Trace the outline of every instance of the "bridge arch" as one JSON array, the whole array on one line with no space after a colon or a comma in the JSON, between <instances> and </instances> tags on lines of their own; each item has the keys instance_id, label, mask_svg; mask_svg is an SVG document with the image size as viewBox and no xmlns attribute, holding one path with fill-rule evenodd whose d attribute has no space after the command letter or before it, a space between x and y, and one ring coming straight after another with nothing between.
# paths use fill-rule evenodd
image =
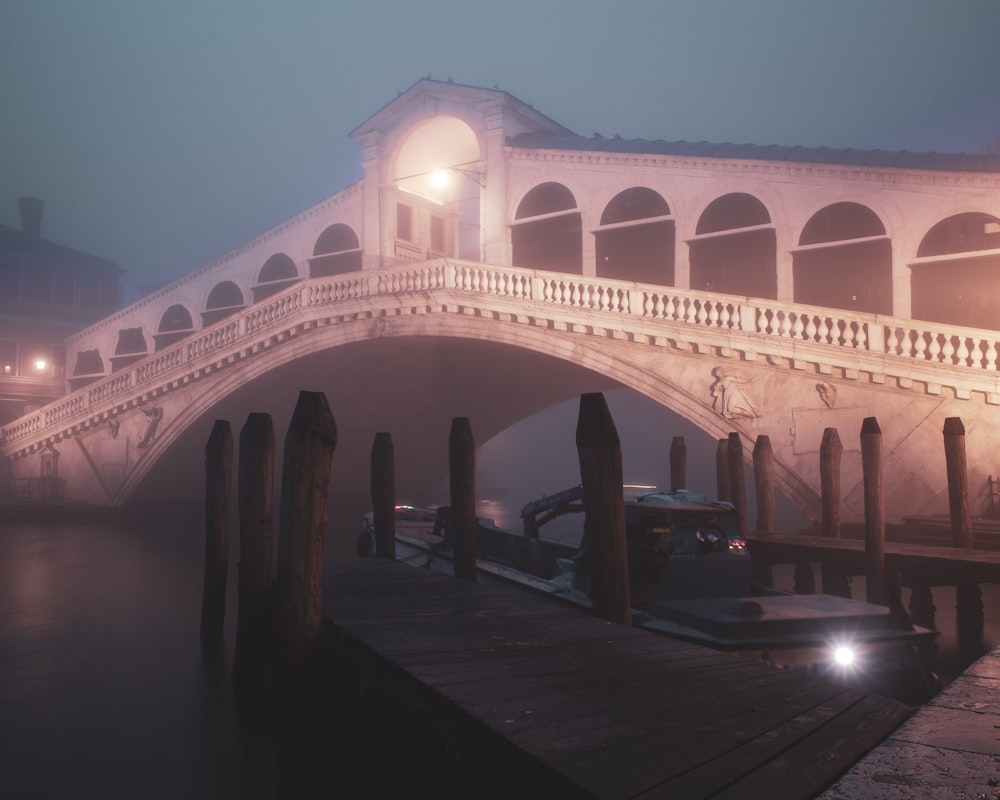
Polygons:
<instances>
[{"instance_id":1,"label":"bridge arch","mask_svg":"<svg viewBox=\"0 0 1000 800\"><path fill-rule=\"evenodd\" d=\"M263 350L236 370L222 371L194 383L164 417L164 425L117 493L116 502L123 503L138 489L156 463L185 432L209 418L218 418L230 397L238 393L264 403L268 394L283 390L286 407L294 401L295 387L314 389L327 384L335 416L355 439L342 450L338 444L338 474L366 476L370 442L375 430L359 424L355 415L376 396L388 401L389 429L406 433L416 393L371 379L380 372L346 373L331 364L328 355L336 353L350 360L353 346L374 346L393 363L409 360L408 349L421 342L452 341L489 349L489 369L479 374L485 388L468 378L477 373L475 349L465 351L468 363L449 363L450 371L435 371L438 380L450 374L454 382L435 386L436 403L457 395L474 404L434 410L438 418L419 417L421 425L434 435L420 445L441 451L422 460L424 470L446 475L443 442L452 415L471 416L479 444L531 414L589 391L602 391L619 387L631 388L685 419L716 440L736 430L742 434L748 460L758 427L723 416L712 397L713 369L692 356L666 349L653 370L647 355L627 346L611 347L601 337L578 338L571 333L460 314L377 316L300 333L281 347ZM523 364L525 353L545 358L555 379L510 394L508 386L492 387L486 375L495 367L503 350ZM779 448L775 460L776 487L806 515L814 518L819 498L801 474L805 470L783 458L788 454ZM341 405L344 383L362 387L365 401ZM296 364L313 377L307 386L288 379L283 370ZM364 351L355 351L354 364L380 361ZM263 393L258 379L268 379L268 375L277 377ZM222 417L241 421L248 409L242 408L236 416L227 413ZM661 431L663 442L668 444L671 431ZM509 400L511 394L525 395L527 399ZM491 402L502 393L504 403ZM516 382L519 373L507 372ZM531 374L539 374L537 361Z\"/></svg>"},{"instance_id":2,"label":"bridge arch","mask_svg":"<svg viewBox=\"0 0 1000 800\"><path fill-rule=\"evenodd\" d=\"M910 264L912 314L914 318L956 325L965 325L996 330L1000 328L1000 218L985 212L967 211L944 218L931 227L920 241L915 260Z\"/></svg>"},{"instance_id":3,"label":"bridge arch","mask_svg":"<svg viewBox=\"0 0 1000 800\"><path fill-rule=\"evenodd\" d=\"M517 204L511 227L512 259L515 265L531 268L546 269L574 274L583 274L583 236L582 213L575 195L565 183L551 180L538 183L525 192Z\"/></svg>"},{"instance_id":4,"label":"bridge arch","mask_svg":"<svg viewBox=\"0 0 1000 800\"><path fill-rule=\"evenodd\" d=\"M256 276L256 280L251 289L254 302L264 299L286 288L290 285L301 279L295 261L284 252L274 254L267 259Z\"/></svg>"},{"instance_id":5,"label":"bridge arch","mask_svg":"<svg viewBox=\"0 0 1000 800\"><path fill-rule=\"evenodd\" d=\"M877 213L865 204L851 201L841 201L825 205L811 215L799 233L798 246L793 255L793 275L795 290L794 302L870 313L891 314L893 294L892 243L884 223Z\"/></svg>"},{"instance_id":6,"label":"bridge arch","mask_svg":"<svg viewBox=\"0 0 1000 800\"><path fill-rule=\"evenodd\" d=\"M309 260L309 278L326 277L359 270L362 266L362 253L360 239L352 227L344 223L339 222L330 225L323 230L315 243L312 256Z\"/></svg>"},{"instance_id":7,"label":"bridge arch","mask_svg":"<svg viewBox=\"0 0 1000 800\"><path fill-rule=\"evenodd\" d=\"M247 303L242 289L232 280L224 280L214 284L207 295L202 313L203 326L208 326L244 308Z\"/></svg>"},{"instance_id":8,"label":"bridge arch","mask_svg":"<svg viewBox=\"0 0 1000 800\"><path fill-rule=\"evenodd\" d=\"M672 213L667 200L658 192L645 186L633 186L619 192L610 199L601 212L599 226L595 231L595 272L596 276L673 286L675 280L675 263L676 232Z\"/></svg>"},{"instance_id":9,"label":"bridge arch","mask_svg":"<svg viewBox=\"0 0 1000 800\"><path fill-rule=\"evenodd\" d=\"M690 287L739 295L777 299L777 237L771 212L759 198L749 192L733 192L719 196L711 201L697 217L695 236L688 242L690 250Z\"/></svg>"},{"instance_id":10,"label":"bridge arch","mask_svg":"<svg viewBox=\"0 0 1000 800\"><path fill-rule=\"evenodd\" d=\"M159 351L178 341L191 333L195 330L194 316L184 303L174 303L165 309L160 317L154 338L155 350Z\"/></svg>"}]
</instances>

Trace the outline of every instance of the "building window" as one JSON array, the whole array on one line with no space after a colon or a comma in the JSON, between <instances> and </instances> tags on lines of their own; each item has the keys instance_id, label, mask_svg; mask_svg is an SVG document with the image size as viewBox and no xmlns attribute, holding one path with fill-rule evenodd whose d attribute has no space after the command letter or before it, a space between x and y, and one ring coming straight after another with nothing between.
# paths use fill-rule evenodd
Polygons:
<instances>
[{"instance_id":1,"label":"building window","mask_svg":"<svg viewBox=\"0 0 1000 800\"><path fill-rule=\"evenodd\" d=\"M405 204L397 203L396 226L396 234L398 239L410 242L414 242L413 229L413 211L412 207Z\"/></svg>"},{"instance_id":2,"label":"building window","mask_svg":"<svg viewBox=\"0 0 1000 800\"><path fill-rule=\"evenodd\" d=\"M445 253L445 223L444 219L433 214L430 218L430 244L431 250L437 253Z\"/></svg>"}]
</instances>

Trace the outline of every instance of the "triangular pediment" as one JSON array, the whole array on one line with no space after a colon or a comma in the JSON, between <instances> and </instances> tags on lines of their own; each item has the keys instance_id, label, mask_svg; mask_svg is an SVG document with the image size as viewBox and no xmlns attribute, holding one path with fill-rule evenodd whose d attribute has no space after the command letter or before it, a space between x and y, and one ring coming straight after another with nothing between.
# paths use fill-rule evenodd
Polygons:
<instances>
[{"instance_id":1,"label":"triangular pediment","mask_svg":"<svg viewBox=\"0 0 1000 800\"><path fill-rule=\"evenodd\" d=\"M499 125L506 136L535 132L573 134L569 130L512 95L500 89L489 89L424 78L417 81L357 127L349 136L356 141L362 142L374 134L390 138L423 120L440 115L454 116L463 120L474 130L494 129Z\"/></svg>"}]
</instances>

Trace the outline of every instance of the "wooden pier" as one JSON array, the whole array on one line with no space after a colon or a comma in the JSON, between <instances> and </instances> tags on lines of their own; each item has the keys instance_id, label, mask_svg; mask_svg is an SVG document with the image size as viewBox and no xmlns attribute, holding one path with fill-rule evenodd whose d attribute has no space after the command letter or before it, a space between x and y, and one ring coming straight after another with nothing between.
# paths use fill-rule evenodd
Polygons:
<instances>
[{"instance_id":1,"label":"wooden pier","mask_svg":"<svg viewBox=\"0 0 1000 800\"><path fill-rule=\"evenodd\" d=\"M471 774L485 775L486 794L477 786L477 796L547 798L814 798L909 717L912 709L897 702L600 619L547 600L444 576L387 559L328 560L324 569L322 645L333 663L359 677L365 693L376 694L420 723L427 736L445 742L440 758L441 785L462 789ZM367 726L371 740L359 747L370 754L388 748L391 726ZM392 758L380 759L379 779L417 790L404 776L387 777Z\"/></svg>"}]
</instances>

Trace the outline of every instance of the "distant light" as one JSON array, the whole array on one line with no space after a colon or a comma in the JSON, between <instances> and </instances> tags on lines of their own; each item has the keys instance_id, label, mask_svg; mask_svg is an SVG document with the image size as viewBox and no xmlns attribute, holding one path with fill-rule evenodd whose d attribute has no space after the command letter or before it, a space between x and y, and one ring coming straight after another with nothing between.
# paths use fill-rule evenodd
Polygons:
<instances>
[{"instance_id":1,"label":"distant light","mask_svg":"<svg viewBox=\"0 0 1000 800\"><path fill-rule=\"evenodd\" d=\"M46 360L40 358L35 360L34 365L37 371L44 371L48 365Z\"/></svg>"},{"instance_id":2,"label":"distant light","mask_svg":"<svg viewBox=\"0 0 1000 800\"><path fill-rule=\"evenodd\" d=\"M431 184L434 188L441 189L446 188L450 182L450 176L448 170L437 170L432 173L430 177Z\"/></svg>"}]
</instances>

